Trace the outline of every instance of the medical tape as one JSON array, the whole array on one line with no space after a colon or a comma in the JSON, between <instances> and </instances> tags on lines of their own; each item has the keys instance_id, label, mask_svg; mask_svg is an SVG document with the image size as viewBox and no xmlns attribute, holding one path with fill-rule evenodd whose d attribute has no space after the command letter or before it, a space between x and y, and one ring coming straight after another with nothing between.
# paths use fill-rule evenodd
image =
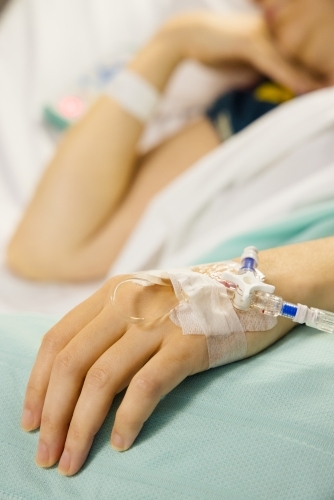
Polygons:
<instances>
[{"instance_id":1,"label":"medical tape","mask_svg":"<svg viewBox=\"0 0 334 500\"><path fill-rule=\"evenodd\" d=\"M180 326L184 335L193 334L202 334L206 336L210 368L229 363L244 358L247 352L247 343L245 333L241 323L226 292L226 288L206 275L190 271L188 272L174 272L169 274L176 296L182 292L187 297L187 301L181 301L178 306L171 311L170 318L176 325Z\"/></svg>"},{"instance_id":2,"label":"medical tape","mask_svg":"<svg viewBox=\"0 0 334 500\"><path fill-rule=\"evenodd\" d=\"M237 309L234 309L245 332L260 331L266 331L272 329L277 323L276 317L260 314L258 309L254 308L250 308L246 311L242 311ZM240 264L234 261L224 261L215 263L199 265L192 268L192 270L205 275L220 283L225 283L222 280L222 274L226 271L230 271L231 273L238 274L240 268ZM265 277L259 269L256 269L255 273L258 280L264 282ZM227 282L224 286L228 286Z\"/></svg>"},{"instance_id":3,"label":"medical tape","mask_svg":"<svg viewBox=\"0 0 334 500\"><path fill-rule=\"evenodd\" d=\"M136 275L151 280L152 284L159 284L159 280L169 278L179 303L169 314L171 321L182 329L183 335L206 335L209 360L209 369L243 359L247 353L247 340L245 332L250 331L263 331L270 330L277 322L276 318L263 315L255 309L250 309L246 311L238 311L234 309L232 302L228 295L227 288L219 282L220 275L223 271L228 270L237 273L240 265L232 261L217 263L190 269L174 269L166 271L148 271ZM258 276L263 277L260 271Z\"/></svg>"},{"instance_id":4,"label":"medical tape","mask_svg":"<svg viewBox=\"0 0 334 500\"><path fill-rule=\"evenodd\" d=\"M167 271L150 271L135 274L134 278L144 278L154 284L162 284L162 280L169 279L179 303L176 307L169 312L169 317L172 322L181 328L184 335L193 335L198 334L206 336L209 361L209 368L215 367L233 362L245 358L247 354L247 340L245 332L250 331L265 331L271 329L277 322L276 318L263 315L255 308L244 311L239 311L234 308L225 285L219 282L220 273L227 269L237 273L240 264L233 262L224 262L217 264L197 267L192 269L175 269Z\"/></svg>"}]
</instances>

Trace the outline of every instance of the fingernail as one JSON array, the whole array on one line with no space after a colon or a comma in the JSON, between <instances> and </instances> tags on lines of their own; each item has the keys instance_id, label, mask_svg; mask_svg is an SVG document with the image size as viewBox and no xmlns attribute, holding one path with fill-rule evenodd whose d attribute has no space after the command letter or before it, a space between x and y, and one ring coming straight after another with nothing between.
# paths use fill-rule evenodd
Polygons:
<instances>
[{"instance_id":1,"label":"fingernail","mask_svg":"<svg viewBox=\"0 0 334 500\"><path fill-rule=\"evenodd\" d=\"M124 441L122 437L119 434L115 433L114 433L112 437L112 447L117 451L123 451L124 449Z\"/></svg>"},{"instance_id":2,"label":"fingernail","mask_svg":"<svg viewBox=\"0 0 334 500\"><path fill-rule=\"evenodd\" d=\"M38 447L36 457L36 462L38 466L43 467L47 467L49 462L49 452L48 447L44 442L40 441L38 445Z\"/></svg>"},{"instance_id":3,"label":"fingernail","mask_svg":"<svg viewBox=\"0 0 334 500\"><path fill-rule=\"evenodd\" d=\"M24 430L28 431L32 430L34 422L34 420L33 413L28 409L24 409L22 416L21 422L21 426Z\"/></svg>"},{"instance_id":4,"label":"fingernail","mask_svg":"<svg viewBox=\"0 0 334 500\"><path fill-rule=\"evenodd\" d=\"M64 451L59 462L58 469L59 473L63 474L64 475L68 474L70 469L71 457L69 452L65 450Z\"/></svg>"}]
</instances>

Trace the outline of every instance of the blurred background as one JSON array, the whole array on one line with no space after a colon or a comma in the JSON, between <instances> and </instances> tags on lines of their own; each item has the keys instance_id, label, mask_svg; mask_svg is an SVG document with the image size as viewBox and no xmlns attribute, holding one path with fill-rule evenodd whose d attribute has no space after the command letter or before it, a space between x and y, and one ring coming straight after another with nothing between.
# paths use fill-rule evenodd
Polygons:
<instances>
[{"instance_id":1,"label":"blurred background","mask_svg":"<svg viewBox=\"0 0 334 500\"><path fill-rule=\"evenodd\" d=\"M0 12L4 6L8 1L9 0L0 0Z\"/></svg>"}]
</instances>

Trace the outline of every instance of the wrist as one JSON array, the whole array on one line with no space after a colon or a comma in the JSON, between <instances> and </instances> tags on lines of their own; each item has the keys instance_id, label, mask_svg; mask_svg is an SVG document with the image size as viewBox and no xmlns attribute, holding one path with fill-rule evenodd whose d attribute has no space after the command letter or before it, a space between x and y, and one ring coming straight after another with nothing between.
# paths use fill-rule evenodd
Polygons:
<instances>
[{"instance_id":1,"label":"wrist","mask_svg":"<svg viewBox=\"0 0 334 500\"><path fill-rule=\"evenodd\" d=\"M161 30L134 58L128 66L131 70L137 73L154 86L157 90L162 91L176 68L183 59L182 53L176 40L171 35L171 33L164 30Z\"/></svg>"},{"instance_id":2,"label":"wrist","mask_svg":"<svg viewBox=\"0 0 334 500\"><path fill-rule=\"evenodd\" d=\"M281 247L260 252L259 257L260 260L259 267L266 277L266 282L274 285L276 288L275 294L280 296L285 300L294 303L300 303L312 307L333 311L334 309L334 268L332 262L332 255L334 251L334 238L321 239L298 244Z\"/></svg>"}]
</instances>

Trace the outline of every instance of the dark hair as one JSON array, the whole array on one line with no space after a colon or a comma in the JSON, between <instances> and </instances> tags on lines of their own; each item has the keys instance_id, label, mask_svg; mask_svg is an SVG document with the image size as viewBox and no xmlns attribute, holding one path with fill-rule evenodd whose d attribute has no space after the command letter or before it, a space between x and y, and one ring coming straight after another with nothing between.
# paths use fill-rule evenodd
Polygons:
<instances>
[{"instance_id":1,"label":"dark hair","mask_svg":"<svg viewBox=\"0 0 334 500\"><path fill-rule=\"evenodd\" d=\"M0 12L2 11L5 6L9 1L10 0L0 0Z\"/></svg>"}]
</instances>

